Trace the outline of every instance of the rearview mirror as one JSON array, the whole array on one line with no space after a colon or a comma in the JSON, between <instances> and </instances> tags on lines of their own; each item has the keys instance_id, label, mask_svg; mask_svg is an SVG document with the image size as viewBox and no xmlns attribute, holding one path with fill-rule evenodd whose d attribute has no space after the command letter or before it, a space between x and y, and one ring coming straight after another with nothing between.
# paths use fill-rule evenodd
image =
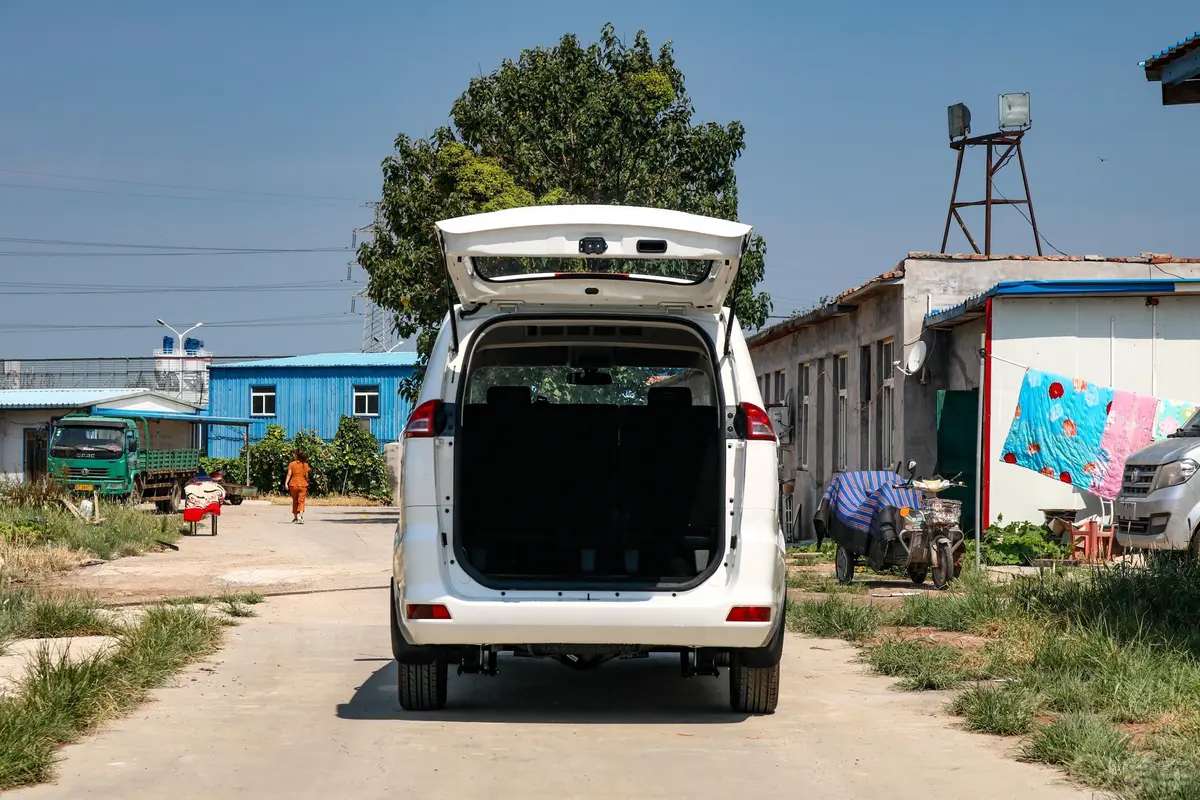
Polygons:
<instances>
[{"instance_id":1,"label":"rearview mirror","mask_svg":"<svg viewBox=\"0 0 1200 800\"><path fill-rule=\"evenodd\" d=\"M568 379L572 385L587 386L607 386L613 383L611 374L597 371L598 370L585 370L571 373Z\"/></svg>"},{"instance_id":2,"label":"rearview mirror","mask_svg":"<svg viewBox=\"0 0 1200 800\"><path fill-rule=\"evenodd\" d=\"M910 460L908 463L908 470L910 473L910 475L915 474L917 467L917 462L914 460Z\"/></svg>"}]
</instances>

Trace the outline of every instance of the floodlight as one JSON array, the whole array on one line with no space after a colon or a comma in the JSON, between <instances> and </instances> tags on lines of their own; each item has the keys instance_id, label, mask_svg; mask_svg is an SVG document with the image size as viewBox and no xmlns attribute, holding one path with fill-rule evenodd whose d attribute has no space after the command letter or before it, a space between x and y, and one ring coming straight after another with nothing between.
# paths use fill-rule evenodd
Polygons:
<instances>
[{"instance_id":1,"label":"floodlight","mask_svg":"<svg viewBox=\"0 0 1200 800\"><path fill-rule=\"evenodd\" d=\"M999 125L1000 129L1013 128L1027 128L1031 126L1030 105L1030 97L1028 93L999 94Z\"/></svg>"},{"instance_id":2,"label":"floodlight","mask_svg":"<svg viewBox=\"0 0 1200 800\"><path fill-rule=\"evenodd\" d=\"M968 136L970 132L971 114L968 108L962 102L948 107L948 127L949 137L951 140Z\"/></svg>"}]
</instances>

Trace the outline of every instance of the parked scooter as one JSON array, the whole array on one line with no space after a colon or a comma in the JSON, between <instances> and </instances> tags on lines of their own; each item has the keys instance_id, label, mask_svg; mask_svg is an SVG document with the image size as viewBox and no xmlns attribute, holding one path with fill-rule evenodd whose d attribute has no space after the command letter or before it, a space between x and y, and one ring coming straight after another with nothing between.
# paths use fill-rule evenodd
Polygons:
<instances>
[{"instance_id":1,"label":"parked scooter","mask_svg":"<svg viewBox=\"0 0 1200 800\"><path fill-rule=\"evenodd\" d=\"M837 543L835 572L838 583L849 584L853 579L855 567L861 558L873 571L880 572L892 566L904 566L914 584L922 584L931 574L935 586L941 590L960 574L965 542L961 528L961 502L939 497L940 493L963 484L941 478L915 479L916 462L909 461L906 481L897 472L859 471L842 473L834 477L824 494L814 520L819 542L827 537Z\"/></svg>"}]
</instances>

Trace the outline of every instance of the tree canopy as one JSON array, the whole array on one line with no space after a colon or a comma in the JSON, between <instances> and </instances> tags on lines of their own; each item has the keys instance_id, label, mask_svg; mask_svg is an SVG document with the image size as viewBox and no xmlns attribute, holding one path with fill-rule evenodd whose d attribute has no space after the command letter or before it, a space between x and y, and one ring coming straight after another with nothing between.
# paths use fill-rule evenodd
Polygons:
<instances>
[{"instance_id":1,"label":"tree canopy","mask_svg":"<svg viewBox=\"0 0 1200 800\"><path fill-rule=\"evenodd\" d=\"M544 204L596 203L659 207L736 220L739 202L734 164L746 146L742 124L692 123L693 108L669 40L655 53L641 30L630 46L622 42L607 23L598 42L584 48L575 35L566 34L555 47L524 50L517 61L505 60L497 70L474 79L451 107L450 123L423 140L399 134L393 153L383 161L383 185L374 238L359 247L358 259L369 275L367 297L395 314L397 334L405 338L416 336L421 363L427 358L453 292L441 257L433 223L437 220L507 208ZM766 244L756 235L742 263L734 309L741 324L761 328L772 308L769 296L754 289L764 275Z\"/></svg>"}]
</instances>

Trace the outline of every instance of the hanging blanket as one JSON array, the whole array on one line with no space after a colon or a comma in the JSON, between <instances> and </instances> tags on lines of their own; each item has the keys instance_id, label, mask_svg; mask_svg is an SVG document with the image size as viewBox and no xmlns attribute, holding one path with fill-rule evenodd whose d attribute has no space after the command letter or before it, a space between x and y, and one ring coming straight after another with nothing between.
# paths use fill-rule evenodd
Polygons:
<instances>
[{"instance_id":1,"label":"hanging blanket","mask_svg":"<svg viewBox=\"0 0 1200 800\"><path fill-rule=\"evenodd\" d=\"M840 521L849 527L862 532L870 532L875 516L880 510L890 507L905 507L914 508L919 505L920 493L913 489L895 487L904 479L892 471L854 471L835 475L823 495L823 501Z\"/></svg>"},{"instance_id":2,"label":"hanging blanket","mask_svg":"<svg viewBox=\"0 0 1200 800\"><path fill-rule=\"evenodd\" d=\"M1093 477L1099 468L1098 461L1110 404L1115 394L1111 388L1090 384L1085 380L1029 369L1024 377L1012 425L1002 451L1002 461L1021 466L1087 491L1091 490Z\"/></svg>"},{"instance_id":3,"label":"hanging blanket","mask_svg":"<svg viewBox=\"0 0 1200 800\"><path fill-rule=\"evenodd\" d=\"M1111 500L1116 498L1121 488L1125 463L1129 456L1153 442L1156 416L1158 412L1159 403L1156 398L1121 390L1115 390L1098 455L1098 468L1094 474L1090 492L1102 498Z\"/></svg>"},{"instance_id":4,"label":"hanging blanket","mask_svg":"<svg viewBox=\"0 0 1200 800\"><path fill-rule=\"evenodd\" d=\"M1166 399L1159 399L1154 426L1154 439L1157 440L1169 437L1176 432L1191 418L1198 408L1196 403L1177 401Z\"/></svg>"}]
</instances>

